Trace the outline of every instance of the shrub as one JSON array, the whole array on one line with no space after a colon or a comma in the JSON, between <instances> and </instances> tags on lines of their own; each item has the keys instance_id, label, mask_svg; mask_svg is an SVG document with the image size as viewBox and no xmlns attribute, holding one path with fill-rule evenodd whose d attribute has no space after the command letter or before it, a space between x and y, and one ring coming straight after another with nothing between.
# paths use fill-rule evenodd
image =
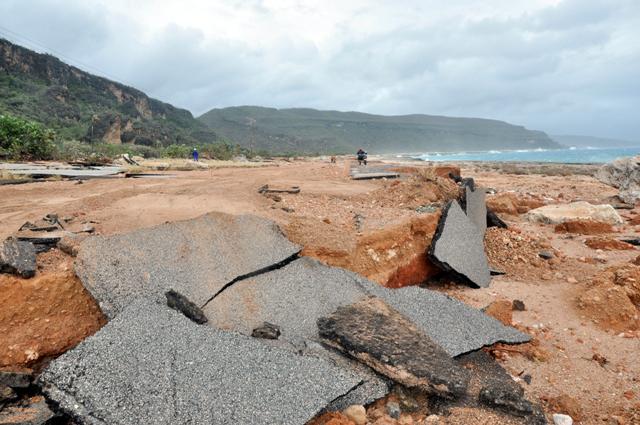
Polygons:
<instances>
[{"instance_id":1,"label":"shrub","mask_svg":"<svg viewBox=\"0 0 640 425\"><path fill-rule=\"evenodd\" d=\"M53 141L55 137L55 133L51 130L47 129L32 121L9 115L0 115L0 155L4 156L17 160L42 160L51 159L55 153L55 145Z\"/></svg>"}]
</instances>

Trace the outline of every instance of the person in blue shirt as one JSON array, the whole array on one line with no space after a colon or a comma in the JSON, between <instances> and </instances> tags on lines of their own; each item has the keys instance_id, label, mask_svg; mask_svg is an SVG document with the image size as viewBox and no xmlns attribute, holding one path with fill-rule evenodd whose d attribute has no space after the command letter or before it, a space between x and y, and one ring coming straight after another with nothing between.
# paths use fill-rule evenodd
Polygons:
<instances>
[{"instance_id":1,"label":"person in blue shirt","mask_svg":"<svg viewBox=\"0 0 640 425\"><path fill-rule=\"evenodd\" d=\"M197 162L199 159L199 155L197 150L198 149L194 147L193 150L192 154L193 156L193 160Z\"/></svg>"}]
</instances>

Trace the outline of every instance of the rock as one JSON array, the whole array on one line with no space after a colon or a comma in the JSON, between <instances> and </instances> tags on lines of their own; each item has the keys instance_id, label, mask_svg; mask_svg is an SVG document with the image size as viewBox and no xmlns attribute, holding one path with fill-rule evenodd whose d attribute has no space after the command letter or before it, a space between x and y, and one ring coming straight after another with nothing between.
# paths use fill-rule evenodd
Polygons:
<instances>
[{"instance_id":1,"label":"rock","mask_svg":"<svg viewBox=\"0 0 640 425\"><path fill-rule=\"evenodd\" d=\"M168 290L165 294L167 301L167 305L171 308L184 314L189 319L198 324L202 324L207 323L208 319L199 307L181 294L173 290Z\"/></svg>"},{"instance_id":2,"label":"rock","mask_svg":"<svg viewBox=\"0 0 640 425\"><path fill-rule=\"evenodd\" d=\"M61 238L57 243L57 248L63 252L75 258L78 254L80 246L83 240L86 239L87 235L70 234Z\"/></svg>"},{"instance_id":3,"label":"rock","mask_svg":"<svg viewBox=\"0 0 640 425\"><path fill-rule=\"evenodd\" d=\"M560 224L567 221L584 220L592 220L607 223L613 225L623 224L623 220L614 208L610 205L593 205L587 202L581 201L567 204L548 205L529 211L526 215L527 220L531 222L538 222L548 224Z\"/></svg>"},{"instance_id":4,"label":"rock","mask_svg":"<svg viewBox=\"0 0 640 425\"><path fill-rule=\"evenodd\" d=\"M3 405L7 402L14 401L17 397L17 396L15 392L11 387L1 384L0 385L0 412L2 409Z\"/></svg>"},{"instance_id":5,"label":"rock","mask_svg":"<svg viewBox=\"0 0 640 425\"><path fill-rule=\"evenodd\" d=\"M80 423L99 423L107 425L136 425L142 423L167 424L206 424L299 425L307 422L331 401L359 386L360 379L350 372L320 358L300 355L290 350L280 349L250 337L197 325L179 313L160 304L139 299L134 301L97 333L50 363L40 376L39 383L47 397ZM94 417L99 411L100 421Z\"/></svg>"},{"instance_id":6,"label":"rock","mask_svg":"<svg viewBox=\"0 0 640 425\"><path fill-rule=\"evenodd\" d=\"M399 419L400 417L401 411L399 403L398 403L394 401L388 401L386 405L386 410L388 415L394 419Z\"/></svg>"},{"instance_id":7,"label":"rock","mask_svg":"<svg viewBox=\"0 0 640 425\"><path fill-rule=\"evenodd\" d=\"M526 309L524 302L520 300L516 299L515 298L512 302L512 310L517 311L525 311Z\"/></svg>"},{"instance_id":8,"label":"rock","mask_svg":"<svg viewBox=\"0 0 640 425\"><path fill-rule=\"evenodd\" d=\"M459 397L465 393L468 381L468 374L465 369L458 367L447 353L416 327L413 323L379 299L374 297L338 309L331 315L318 320L319 335L325 343L347 354L372 368L378 372L406 386L419 388L424 391L446 397Z\"/></svg>"},{"instance_id":9,"label":"rock","mask_svg":"<svg viewBox=\"0 0 640 425\"><path fill-rule=\"evenodd\" d=\"M573 284L577 283L578 282L577 279L571 276L570 276L567 278L567 282Z\"/></svg>"},{"instance_id":10,"label":"rock","mask_svg":"<svg viewBox=\"0 0 640 425\"><path fill-rule=\"evenodd\" d=\"M543 201L530 196L525 196L510 192L506 192L492 196L487 199L487 207L497 213L506 214L514 216L525 213L532 209L538 208L544 205Z\"/></svg>"},{"instance_id":11,"label":"rock","mask_svg":"<svg viewBox=\"0 0 640 425\"><path fill-rule=\"evenodd\" d=\"M582 409L579 402L574 398L566 394L562 394L558 396L548 400L548 410L551 412L568 415L574 420L579 421L583 421L583 414Z\"/></svg>"},{"instance_id":12,"label":"rock","mask_svg":"<svg viewBox=\"0 0 640 425\"><path fill-rule=\"evenodd\" d=\"M585 245L592 249L611 250L631 250L635 249L633 245L619 240L607 237L593 237L585 240Z\"/></svg>"},{"instance_id":13,"label":"rock","mask_svg":"<svg viewBox=\"0 0 640 425\"><path fill-rule=\"evenodd\" d=\"M36 251L34 247L31 243L19 241L15 238L11 237L5 240L0 248L0 273L6 273L15 274L25 278L30 278L34 276L36 272Z\"/></svg>"},{"instance_id":14,"label":"rock","mask_svg":"<svg viewBox=\"0 0 640 425\"><path fill-rule=\"evenodd\" d=\"M532 376L530 374L526 374L522 376L522 380L529 385L530 385L532 381Z\"/></svg>"},{"instance_id":15,"label":"rock","mask_svg":"<svg viewBox=\"0 0 640 425\"><path fill-rule=\"evenodd\" d=\"M568 233L588 235L592 235L612 233L614 230L612 224L593 220L588 220L570 220L556 225L554 231L557 233Z\"/></svg>"},{"instance_id":16,"label":"rock","mask_svg":"<svg viewBox=\"0 0 640 425\"><path fill-rule=\"evenodd\" d=\"M30 386L33 379L33 371L30 369L26 369L22 370L0 370L0 385L5 385L14 388L26 388Z\"/></svg>"},{"instance_id":17,"label":"rock","mask_svg":"<svg viewBox=\"0 0 640 425\"><path fill-rule=\"evenodd\" d=\"M475 286L482 287L488 287L491 280L487 258L485 254L483 237L480 232L463 211L457 201L450 201L443 209L439 224L428 252L429 259L444 270L458 275Z\"/></svg>"},{"instance_id":18,"label":"rock","mask_svg":"<svg viewBox=\"0 0 640 425\"><path fill-rule=\"evenodd\" d=\"M367 421L366 411L364 406L360 405L352 405L344 409L343 414L357 425L365 425Z\"/></svg>"},{"instance_id":19,"label":"rock","mask_svg":"<svg viewBox=\"0 0 640 425\"><path fill-rule=\"evenodd\" d=\"M512 322L512 303L506 299L494 301L488 305L484 310L483 308L484 313L498 320L505 325L511 326Z\"/></svg>"},{"instance_id":20,"label":"rock","mask_svg":"<svg viewBox=\"0 0 640 425\"><path fill-rule=\"evenodd\" d=\"M6 406L4 409L0 410L0 424L33 425L42 425L49 424L49 422L54 416L54 414L49 408L46 402L42 396L36 396L29 399L28 403L14 406Z\"/></svg>"},{"instance_id":21,"label":"rock","mask_svg":"<svg viewBox=\"0 0 640 425\"><path fill-rule=\"evenodd\" d=\"M280 328L276 325L266 322L261 326L253 329L251 336L255 338L270 339L277 339L281 334Z\"/></svg>"},{"instance_id":22,"label":"rock","mask_svg":"<svg viewBox=\"0 0 640 425\"><path fill-rule=\"evenodd\" d=\"M82 242L75 266L76 273L96 300L107 317L112 318L135 298L142 297L164 304L166 291L173 289L186 297L197 305L202 306L217 293L233 281L280 266L297 257L300 247L288 241L274 222L251 215L234 216L222 213L210 213L195 219L170 223L119 235L91 237Z\"/></svg>"},{"instance_id":23,"label":"rock","mask_svg":"<svg viewBox=\"0 0 640 425\"><path fill-rule=\"evenodd\" d=\"M554 425L571 425L573 424L573 420L570 416L562 414L553 414L553 417Z\"/></svg>"},{"instance_id":24,"label":"rock","mask_svg":"<svg viewBox=\"0 0 640 425\"><path fill-rule=\"evenodd\" d=\"M428 416L425 418L425 423L430 424L438 424L440 420L440 417L437 415L433 414Z\"/></svg>"},{"instance_id":25,"label":"rock","mask_svg":"<svg viewBox=\"0 0 640 425\"><path fill-rule=\"evenodd\" d=\"M595 176L599 181L619 189L619 198L626 203L635 204L640 197L640 167L638 163L639 157L628 157L619 159L604 165L596 172Z\"/></svg>"},{"instance_id":26,"label":"rock","mask_svg":"<svg viewBox=\"0 0 640 425\"><path fill-rule=\"evenodd\" d=\"M554 256L553 252L545 250L538 252L538 256L543 259L548 260L549 260L555 257Z\"/></svg>"}]
</instances>

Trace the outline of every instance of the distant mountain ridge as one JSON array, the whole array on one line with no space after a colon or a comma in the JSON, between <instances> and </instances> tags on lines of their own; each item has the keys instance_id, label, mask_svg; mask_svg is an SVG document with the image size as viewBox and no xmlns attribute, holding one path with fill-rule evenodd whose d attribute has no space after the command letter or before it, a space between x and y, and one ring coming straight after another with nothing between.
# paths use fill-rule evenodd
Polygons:
<instances>
[{"instance_id":1,"label":"distant mountain ridge","mask_svg":"<svg viewBox=\"0 0 640 425\"><path fill-rule=\"evenodd\" d=\"M56 130L62 137L83 140L88 142L131 143L142 145L159 146L180 143L206 143L216 140L216 133L195 119L190 112L149 97L137 89L91 74L69 65L50 55L35 52L0 38L0 113L5 112L35 120Z\"/></svg>"},{"instance_id":2,"label":"distant mountain ridge","mask_svg":"<svg viewBox=\"0 0 640 425\"><path fill-rule=\"evenodd\" d=\"M359 147L378 153L478 150L556 148L561 147L543 132L530 130L501 121L476 118L460 118L414 114L410 115L386 116L355 112L324 111L306 108L279 109L253 106L238 106L211 110L197 118L220 134L246 146L256 146L267 150L305 152L352 152Z\"/></svg>"},{"instance_id":3,"label":"distant mountain ridge","mask_svg":"<svg viewBox=\"0 0 640 425\"><path fill-rule=\"evenodd\" d=\"M158 147L174 144L203 144L226 139L252 149L265 151L272 154L287 153L305 154L354 152L360 146L373 153L553 148L561 147L543 132L530 130L497 120L420 115L386 116L355 112L324 111L301 108L283 109L249 106L214 109L195 119L189 111L149 97L139 90L105 78L96 76L69 65L48 54L40 54L0 38L0 113L9 113L34 120L54 129L61 138L82 140L86 142L127 143Z\"/></svg>"}]
</instances>

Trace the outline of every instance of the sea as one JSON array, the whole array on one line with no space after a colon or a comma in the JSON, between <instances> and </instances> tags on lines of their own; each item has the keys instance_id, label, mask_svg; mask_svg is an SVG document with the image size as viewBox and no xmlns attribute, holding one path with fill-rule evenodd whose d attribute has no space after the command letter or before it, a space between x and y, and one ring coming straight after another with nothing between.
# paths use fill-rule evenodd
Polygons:
<instances>
[{"instance_id":1,"label":"sea","mask_svg":"<svg viewBox=\"0 0 640 425\"><path fill-rule=\"evenodd\" d=\"M505 150L501 151L496 150L486 151L452 152L438 152L398 155L398 157L410 158L420 160L442 162L469 161L500 162L538 162L561 163L606 163L618 158L640 155L640 146L638 147L606 148L586 147L574 147L562 149Z\"/></svg>"}]
</instances>

